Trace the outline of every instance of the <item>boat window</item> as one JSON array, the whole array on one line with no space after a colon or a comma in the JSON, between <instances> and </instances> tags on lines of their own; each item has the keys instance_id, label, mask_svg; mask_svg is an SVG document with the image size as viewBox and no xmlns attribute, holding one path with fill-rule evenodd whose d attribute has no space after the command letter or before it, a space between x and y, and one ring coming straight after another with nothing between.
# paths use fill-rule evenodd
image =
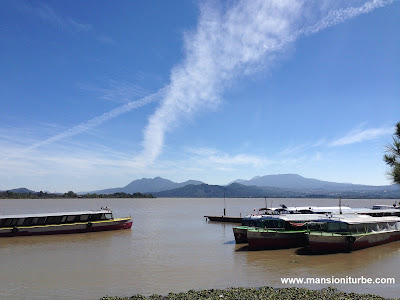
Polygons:
<instances>
[{"instance_id":1,"label":"boat window","mask_svg":"<svg viewBox=\"0 0 400 300\"><path fill-rule=\"evenodd\" d=\"M32 221L30 225L32 226L37 224L39 219L38 217L34 217L33 219L32 217Z\"/></svg>"},{"instance_id":2,"label":"boat window","mask_svg":"<svg viewBox=\"0 0 400 300\"><path fill-rule=\"evenodd\" d=\"M104 220L105 220L105 215L103 214L101 214L101 218L99 219Z\"/></svg>"},{"instance_id":3,"label":"boat window","mask_svg":"<svg viewBox=\"0 0 400 300\"><path fill-rule=\"evenodd\" d=\"M61 223L65 223L67 218L67 216L63 216L60 222Z\"/></svg>"},{"instance_id":4,"label":"boat window","mask_svg":"<svg viewBox=\"0 0 400 300\"><path fill-rule=\"evenodd\" d=\"M17 223L19 219L17 218L13 219L12 220L10 226L15 226Z\"/></svg>"},{"instance_id":5,"label":"boat window","mask_svg":"<svg viewBox=\"0 0 400 300\"><path fill-rule=\"evenodd\" d=\"M75 222L79 220L79 216L71 215L73 216L67 216L66 222L71 223Z\"/></svg>"},{"instance_id":6,"label":"boat window","mask_svg":"<svg viewBox=\"0 0 400 300\"><path fill-rule=\"evenodd\" d=\"M44 225L46 221L46 217L39 217L37 224L38 225Z\"/></svg>"},{"instance_id":7,"label":"boat window","mask_svg":"<svg viewBox=\"0 0 400 300\"><path fill-rule=\"evenodd\" d=\"M347 231L348 229L348 225L346 223L340 222L329 222L327 227L327 231L334 232L343 231Z\"/></svg>"},{"instance_id":8,"label":"boat window","mask_svg":"<svg viewBox=\"0 0 400 300\"><path fill-rule=\"evenodd\" d=\"M89 217L89 215L81 215L80 217L80 221L87 221Z\"/></svg>"},{"instance_id":9,"label":"boat window","mask_svg":"<svg viewBox=\"0 0 400 300\"><path fill-rule=\"evenodd\" d=\"M325 222L314 222L316 223L311 223L311 225L309 227L310 230L312 230L319 231L317 230L326 231L327 229L327 223Z\"/></svg>"},{"instance_id":10,"label":"boat window","mask_svg":"<svg viewBox=\"0 0 400 300\"><path fill-rule=\"evenodd\" d=\"M19 226L23 225L25 218L20 218L17 223L17 226Z\"/></svg>"},{"instance_id":11,"label":"boat window","mask_svg":"<svg viewBox=\"0 0 400 300\"><path fill-rule=\"evenodd\" d=\"M358 233L362 233L367 232L368 229L367 229L365 224L351 224L353 225L349 225L349 232Z\"/></svg>"},{"instance_id":12,"label":"boat window","mask_svg":"<svg viewBox=\"0 0 400 300\"><path fill-rule=\"evenodd\" d=\"M25 226L30 226L33 220L33 218L31 217L29 218L25 218L23 224Z\"/></svg>"},{"instance_id":13,"label":"boat window","mask_svg":"<svg viewBox=\"0 0 400 300\"><path fill-rule=\"evenodd\" d=\"M268 220L268 222L267 227L270 228L282 228L284 223L283 221L277 220Z\"/></svg>"},{"instance_id":14,"label":"boat window","mask_svg":"<svg viewBox=\"0 0 400 300\"><path fill-rule=\"evenodd\" d=\"M5 219L4 224L3 222L3 226L7 227L10 226L11 223L13 219L9 218L10 219Z\"/></svg>"},{"instance_id":15,"label":"boat window","mask_svg":"<svg viewBox=\"0 0 400 300\"><path fill-rule=\"evenodd\" d=\"M388 228L388 223L380 223L380 227L382 231L389 229Z\"/></svg>"},{"instance_id":16,"label":"boat window","mask_svg":"<svg viewBox=\"0 0 400 300\"><path fill-rule=\"evenodd\" d=\"M46 224L60 224L61 220L64 217L62 216L49 216L48 218L47 216Z\"/></svg>"},{"instance_id":17,"label":"boat window","mask_svg":"<svg viewBox=\"0 0 400 300\"><path fill-rule=\"evenodd\" d=\"M113 219L112 216L112 214L110 213L106 213L105 216L106 219L109 220Z\"/></svg>"},{"instance_id":18,"label":"boat window","mask_svg":"<svg viewBox=\"0 0 400 300\"><path fill-rule=\"evenodd\" d=\"M102 214L100 213L98 214L96 214L90 215L89 220L92 221L96 221L101 219Z\"/></svg>"},{"instance_id":19,"label":"boat window","mask_svg":"<svg viewBox=\"0 0 400 300\"><path fill-rule=\"evenodd\" d=\"M7 219L0 219L0 227L4 227L6 223Z\"/></svg>"},{"instance_id":20,"label":"boat window","mask_svg":"<svg viewBox=\"0 0 400 300\"><path fill-rule=\"evenodd\" d=\"M264 221L262 220L254 220L252 226L255 227L263 227L264 225Z\"/></svg>"}]
</instances>

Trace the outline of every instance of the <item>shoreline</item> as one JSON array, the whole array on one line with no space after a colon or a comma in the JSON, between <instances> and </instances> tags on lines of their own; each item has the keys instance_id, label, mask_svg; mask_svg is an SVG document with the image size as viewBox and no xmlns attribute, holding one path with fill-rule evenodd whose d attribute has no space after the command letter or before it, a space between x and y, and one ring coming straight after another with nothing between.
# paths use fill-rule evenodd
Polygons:
<instances>
[{"instance_id":1,"label":"shoreline","mask_svg":"<svg viewBox=\"0 0 400 300\"><path fill-rule=\"evenodd\" d=\"M370 294L347 293L341 291L336 288L330 287L317 290L313 290L305 288L294 287L280 288L276 288L265 286L260 288L248 287L233 287L225 289L209 289L197 291L193 290L179 293L170 293L167 295L160 295L154 294L150 296L137 295L129 296L106 296L99 299L104 300L128 300L150 299L154 300L191 299L207 299L211 300L230 299L263 299L284 300L288 299L305 300L313 299L314 300L322 299L339 300L351 300L355 299L362 300L399 300L400 298L385 298L381 296Z\"/></svg>"}]
</instances>

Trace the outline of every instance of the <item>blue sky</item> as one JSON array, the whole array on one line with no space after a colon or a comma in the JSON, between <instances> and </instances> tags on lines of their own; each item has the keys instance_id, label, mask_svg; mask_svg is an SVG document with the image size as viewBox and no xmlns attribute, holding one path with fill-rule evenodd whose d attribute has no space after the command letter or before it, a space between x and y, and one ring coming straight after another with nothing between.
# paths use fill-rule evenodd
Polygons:
<instances>
[{"instance_id":1,"label":"blue sky","mask_svg":"<svg viewBox=\"0 0 400 300\"><path fill-rule=\"evenodd\" d=\"M211 184L226 184L237 179L249 179L258 175L296 173L306 177L331 181L375 185L391 184L382 157L394 131L394 126L400 119L400 1L321 1L161 1L0 1L0 111L0 190L22 187L52 192L85 191L126 185L132 180L159 176L178 182L194 179Z\"/></svg>"}]
</instances>

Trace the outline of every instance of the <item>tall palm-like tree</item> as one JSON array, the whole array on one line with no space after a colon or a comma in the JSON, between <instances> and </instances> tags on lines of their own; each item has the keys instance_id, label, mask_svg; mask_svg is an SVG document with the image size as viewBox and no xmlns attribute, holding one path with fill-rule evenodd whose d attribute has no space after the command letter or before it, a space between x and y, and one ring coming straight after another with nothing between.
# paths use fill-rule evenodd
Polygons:
<instances>
[{"instance_id":1,"label":"tall palm-like tree","mask_svg":"<svg viewBox=\"0 0 400 300\"><path fill-rule=\"evenodd\" d=\"M399 121L396 125L396 130L394 135L393 136L393 144L387 146L386 149L386 153L388 153L384 155L384 160L391 168L391 169L388 173L390 177L393 181L396 184L400 184L400 123Z\"/></svg>"}]
</instances>

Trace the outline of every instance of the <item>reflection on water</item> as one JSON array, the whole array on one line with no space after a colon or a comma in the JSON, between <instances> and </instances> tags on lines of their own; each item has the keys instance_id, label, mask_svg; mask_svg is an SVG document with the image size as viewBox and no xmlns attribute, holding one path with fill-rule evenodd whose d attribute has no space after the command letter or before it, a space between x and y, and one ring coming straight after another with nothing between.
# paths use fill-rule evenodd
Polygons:
<instances>
[{"instance_id":1,"label":"reflection on water","mask_svg":"<svg viewBox=\"0 0 400 300\"><path fill-rule=\"evenodd\" d=\"M280 277L361 277L394 277L398 285L356 285L338 286L341 290L379 294L386 297L395 297L399 295L400 241L354 252L328 255L299 255L295 249L260 251L247 251L244 245L235 245L232 228L236 224L207 222L203 216L223 213L223 199L161 199L96 199L32 200L0 200L0 209L5 214L96 209L102 206L110 206L118 217L133 215L133 230L126 230L80 234L8 238L0 239L0 299L28 298L33 299L97 299L104 295L164 294L192 289L223 288L234 286L282 286ZM232 216L245 215L264 205L264 199L226 199L227 213ZM303 199L275 199L274 204L337 206L337 200ZM353 207L370 207L374 204L391 204L389 200L348 200L342 202ZM307 286L317 289L322 285Z\"/></svg>"}]
</instances>

